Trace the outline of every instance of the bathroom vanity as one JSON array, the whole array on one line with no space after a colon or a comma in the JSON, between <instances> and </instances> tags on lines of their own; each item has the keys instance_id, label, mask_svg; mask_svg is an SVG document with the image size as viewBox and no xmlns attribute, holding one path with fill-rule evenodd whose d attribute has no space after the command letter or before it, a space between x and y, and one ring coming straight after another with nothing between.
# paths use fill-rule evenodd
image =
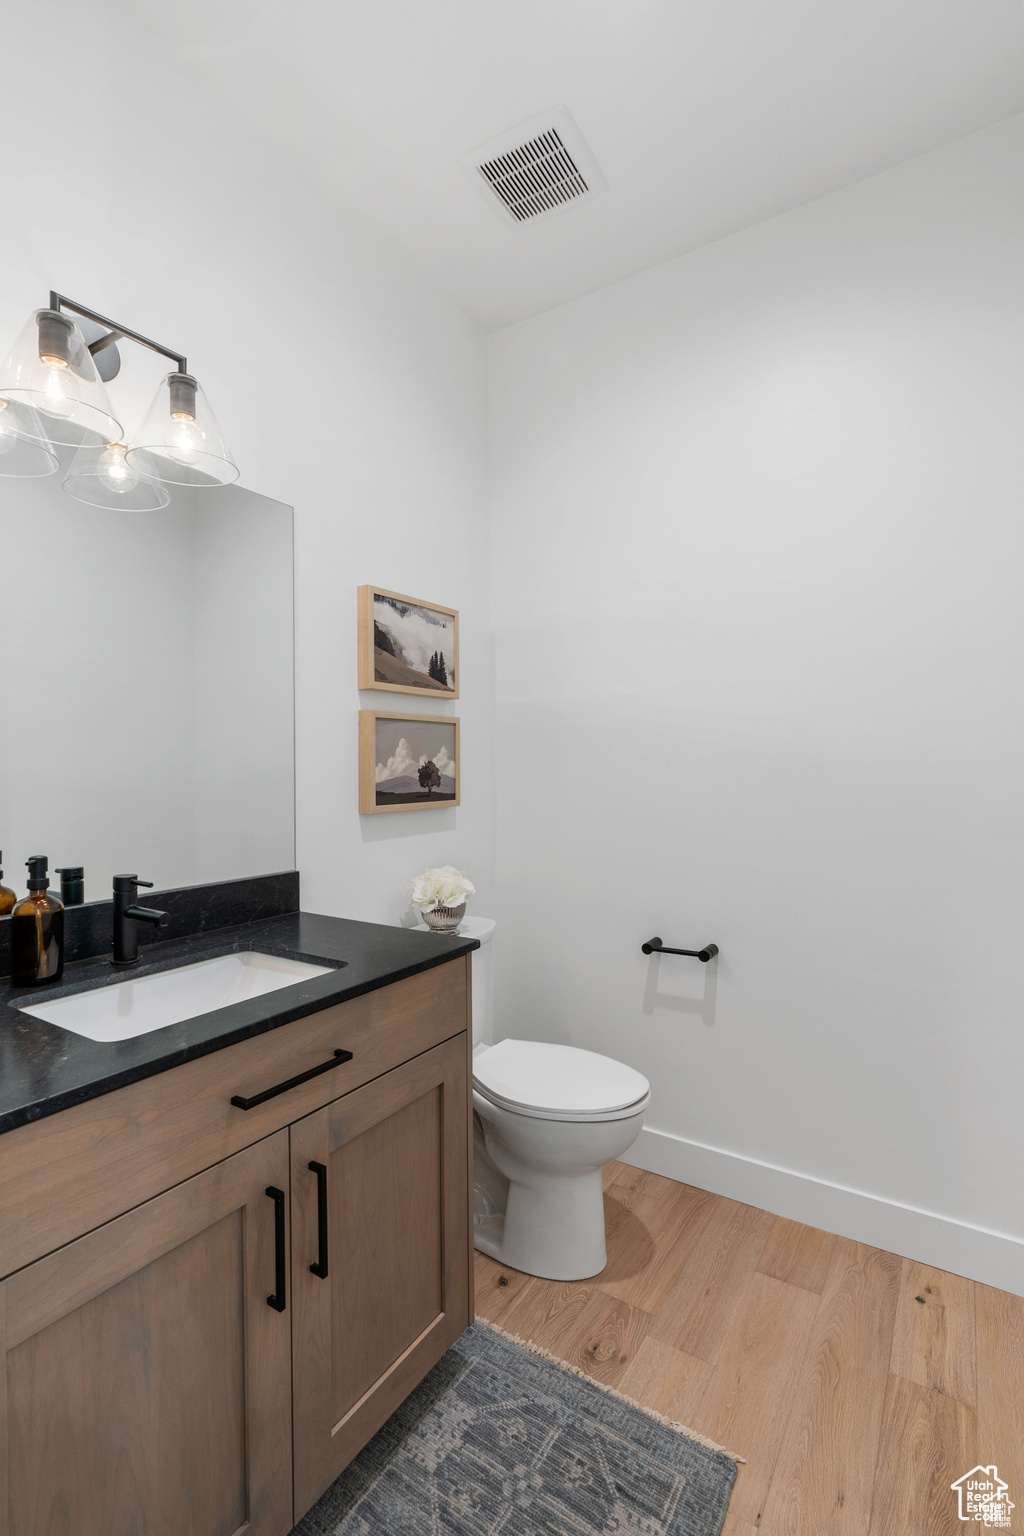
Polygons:
<instances>
[{"instance_id":1,"label":"bathroom vanity","mask_svg":"<svg viewBox=\"0 0 1024 1536\"><path fill-rule=\"evenodd\" d=\"M0 1536L284 1536L472 1320L469 957L475 941L302 914L295 861L292 509L238 486L174 487L169 505L139 516L71 500L57 475L23 480L0 476L0 555L8 596L0 648L0 712L8 743L50 741L50 751L0 754L0 839L10 885L23 890L25 861L41 851L53 867L84 867L84 886L64 913L64 977L34 990L11 988L11 919L0 924ZM139 930L136 872L159 886L150 899L168 926ZM26 675L24 634L35 634L43 571L47 629ZM260 994L270 956L289 984Z\"/></svg>"},{"instance_id":2,"label":"bathroom vanity","mask_svg":"<svg viewBox=\"0 0 1024 1536\"><path fill-rule=\"evenodd\" d=\"M98 1043L22 1013L17 1005L40 996L0 989L0 1467L0 1536L105 1536L124 1531L180 1536L284 1536L472 1320L470 1160L471 1039L469 957L476 942L294 913L161 944L145 954L139 977L227 952L255 951L321 962L325 974L133 1039ZM61 996L112 980L97 957L67 968Z\"/></svg>"}]
</instances>

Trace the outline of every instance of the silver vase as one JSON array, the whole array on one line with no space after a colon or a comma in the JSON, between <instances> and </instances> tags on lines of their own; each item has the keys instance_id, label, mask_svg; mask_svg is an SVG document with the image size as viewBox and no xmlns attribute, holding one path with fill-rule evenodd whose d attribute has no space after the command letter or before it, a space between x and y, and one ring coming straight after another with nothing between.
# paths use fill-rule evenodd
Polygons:
<instances>
[{"instance_id":1,"label":"silver vase","mask_svg":"<svg viewBox=\"0 0 1024 1536\"><path fill-rule=\"evenodd\" d=\"M423 919L427 926L436 932L451 933L456 931L466 911L466 903L464 902L457 906L451 907L439 905L430 910L423 910L422 915Z\"/></svg>"}]
</instances>

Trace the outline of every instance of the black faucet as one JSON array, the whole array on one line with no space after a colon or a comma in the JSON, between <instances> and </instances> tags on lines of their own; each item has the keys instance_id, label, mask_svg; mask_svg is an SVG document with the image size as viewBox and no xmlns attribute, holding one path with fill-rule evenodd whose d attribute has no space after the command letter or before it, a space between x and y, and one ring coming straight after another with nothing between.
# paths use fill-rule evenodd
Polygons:
<instances>
[{"instance_id":1,"label":"black faucet","mask_svg":"<svg viewBox=\"0 0 1024 1536\"><path fill-rule=\"evenodd\" d=\"M139 886L152 888L152 882L142 881L134 874L122 874L113 876L113 952L111 962L117 968L129 968L139 963L138 923L143 922L162 929L168 924L168 915L162 911L137 905Z\"/></svg>"}]
</instances>

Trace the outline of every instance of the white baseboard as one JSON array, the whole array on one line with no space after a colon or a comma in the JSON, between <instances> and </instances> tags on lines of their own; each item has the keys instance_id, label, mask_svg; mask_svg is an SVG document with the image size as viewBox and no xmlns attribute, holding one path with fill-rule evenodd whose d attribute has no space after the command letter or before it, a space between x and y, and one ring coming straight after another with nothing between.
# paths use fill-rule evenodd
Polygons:
<instances>
[{"instance_id":1,"label":"white baseboard","mask_svg":"<svg viewBox=\"0 0 1024 1536\"><path fill-rule=\"evenodd\" d=\"M1024 1296L1024 1240L958 1221L646 1127L622 1161L647 1170L768 1211L1019 1295Z\"/></svg>"}]
</instances>

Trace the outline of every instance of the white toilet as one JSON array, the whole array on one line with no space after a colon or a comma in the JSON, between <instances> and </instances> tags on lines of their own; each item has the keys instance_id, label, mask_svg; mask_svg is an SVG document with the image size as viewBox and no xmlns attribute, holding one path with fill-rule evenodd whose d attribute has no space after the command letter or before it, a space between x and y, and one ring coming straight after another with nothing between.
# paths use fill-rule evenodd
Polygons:
<instances>
[{"instance_id":1,"label":"white toilet","mask_svg":"<svg viewBox=\"0 0 1024 1536\"><path fill-rule=\"evenodd\" d=\"M490 944L496 925L493 919L466 917L458 932L481 941L481 949L473 953L474 1113L474 1198L475 1246L511 1268L558 1281L584 1279L599 1273L606 1265L602 1165L626 1151L639 1134L650 1097L649 1082L636 1070L599 1054L567 1046L512 1039L492 1045L492 997Z\"/></svg>"}]
</instances>

